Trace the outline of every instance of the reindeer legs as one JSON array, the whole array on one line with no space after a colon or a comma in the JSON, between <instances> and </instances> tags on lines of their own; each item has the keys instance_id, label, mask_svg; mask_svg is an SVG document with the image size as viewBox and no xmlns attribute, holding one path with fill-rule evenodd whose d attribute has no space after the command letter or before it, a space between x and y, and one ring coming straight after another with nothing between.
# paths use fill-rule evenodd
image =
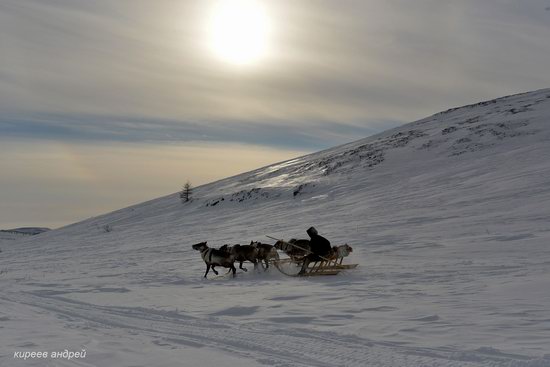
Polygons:
<instances>
[{"instance_id":1,"label":"reindeer legs","mask_svg":"<svg viewBox=\"0 0 550 367\"><path fill-rule=\"evenodd\" d=\"M206 278L211 266L210 264L207 264L206 273L205 271L204 278Z\"/></svg>"}]
</instances>

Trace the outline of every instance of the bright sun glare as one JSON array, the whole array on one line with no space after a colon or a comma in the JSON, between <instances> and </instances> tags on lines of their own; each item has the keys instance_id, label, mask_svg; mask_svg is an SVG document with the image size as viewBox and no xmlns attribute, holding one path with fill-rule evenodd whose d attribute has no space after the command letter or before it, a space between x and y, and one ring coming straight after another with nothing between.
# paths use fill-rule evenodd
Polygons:
<instances>
[{"instance_id":1,"label":"bright sun glare","mask_svg":"<svg viewBox=\"0 0 550 367\"><path fill-rule=\"evenodd\" d=\"M265 9L260 2L253 0L220 0L216 4L213 10L209 25L210 39L210 45L214 52L225 61L235 64L242 65L255 63L265 56L267 49L270 27L269 19Z\"/></svg>"}]
</instances>

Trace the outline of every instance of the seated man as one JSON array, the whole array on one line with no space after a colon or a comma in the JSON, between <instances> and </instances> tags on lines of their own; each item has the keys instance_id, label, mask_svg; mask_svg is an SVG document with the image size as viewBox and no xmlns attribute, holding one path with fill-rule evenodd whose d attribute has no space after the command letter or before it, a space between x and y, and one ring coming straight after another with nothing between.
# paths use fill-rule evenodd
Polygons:
<instances>
[{"instance_id":1,"label":"seated man","mask_svg":"<svg viewBox=\"0 0 550 367\"><path fill-rule=\"evenodd\" d=\"M330 254L332 249L330 242L325 238L319 235L317 230L313 227L311 227L306 231L310 238L310 245L311 253L304 258L304 262L300 271L298 274L304 274L310 262L315 261L319 261L323 258L327 258Z\"/></svg>"}]
</instances>

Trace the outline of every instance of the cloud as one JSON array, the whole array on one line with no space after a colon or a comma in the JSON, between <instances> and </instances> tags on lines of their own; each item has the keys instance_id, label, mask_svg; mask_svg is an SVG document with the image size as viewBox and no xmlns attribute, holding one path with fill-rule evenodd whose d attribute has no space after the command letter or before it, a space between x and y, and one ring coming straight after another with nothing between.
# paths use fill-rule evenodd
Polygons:
<instances>
[{"instance_id":1,"label":"cloud","mask_svg":"<svg viewBox=\"0 0 550 367\"><path fill-rule=\"evenodd\" d=\"M550 56L547 15L539 12L547 3L541 0L520 3L510 0L465 1L395 0L384 2L350 1L289 1L268 2L275 30L271 56L265 63L249 69L235 69L219 61L209 52L204 27L209 2L161 0L152 3L148 1L86 1L51 0L31 1L5 0L0 5L0 40L3 52L0 58L0 109L23 116L28 111L69 115L124 116L185 121L264 121L329 121L346 124L359 121L366 125L384 120L407 122L449 107L520 91L546 87L550 81L545 62Z\"/></svg>"},{"instance_id":2,"label":"cloud","mask_svg":"<svg viewBox=\"0 0 550 367\"><path fill-rule=\"evenodd\" d=\"M76 116L41 114L24 118L6 115L0 117L0 136L7 138L25 138L44 139L71 142L81 141L96 142L126 142L141 143L145 142L159 144L169 143L210 142L244 144L271 147L315 151L352 140L358 136L368 136L388 126L397 126L399 122L381 121L377 124L363 125L359 122L342 124L337 122L325 121L264 121L260 123L253 121L184 121L130 117L80 115Z\"/></svg>"}]
</instances>

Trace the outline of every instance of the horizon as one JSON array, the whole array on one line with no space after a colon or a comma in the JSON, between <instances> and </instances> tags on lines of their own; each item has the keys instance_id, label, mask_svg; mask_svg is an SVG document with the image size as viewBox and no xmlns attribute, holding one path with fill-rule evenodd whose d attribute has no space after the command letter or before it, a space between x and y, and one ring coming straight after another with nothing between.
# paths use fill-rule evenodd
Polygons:
<instances>
[{"instance_id":1,"label":"horizon","mask_svg":"<svg viewBox=\"0 0 550 367\"><path fill-rule=\"evenodd\" d=\"M0 109L1 194L0 229L37 226L55 228L178 191L187 179L195 186L349 142L452 108L513 94L550 87L550 76L546 72L550 49L547 39L550 28L549 2L545 0L521 2L491 0L481 3L472 0L446 3L396 0L382 4L358 1L335 2L247 1L158 1L154 6L145 1L93 2L8 0L0 3Z\"/></svg>"}]
</instances>

